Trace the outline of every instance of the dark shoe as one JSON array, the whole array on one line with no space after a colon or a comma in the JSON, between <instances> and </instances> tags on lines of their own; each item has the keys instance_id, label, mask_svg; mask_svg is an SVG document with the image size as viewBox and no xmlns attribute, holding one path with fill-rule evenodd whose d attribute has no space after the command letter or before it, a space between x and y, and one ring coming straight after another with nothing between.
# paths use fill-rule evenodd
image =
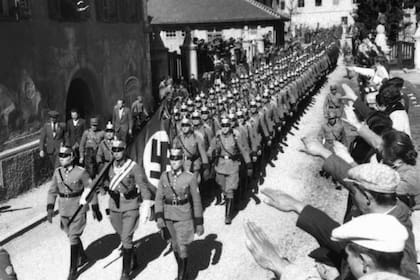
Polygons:
<instances>
[{"instance_id":1,"label":"dark shoe","mask_svg":"<svg viewBox=\"0 0 420 280\"><path fill-rule=\"evenodd\" d=\"M229 198L226 198L225 218L225 223L226 225L230 225L232 220L232 215L233 199Z\"/></svg>"},{"instance_id":2,"label":"dark shoe","mask_svg":"<svg viewBox=\"0 0 420 280\"><path fill-rule=\"evenodd\" d=\"M73 280L77 279L77 269L79 258L79 245L77 244L75 245L71 245L70 252L70 265L69 274L67 280Z\"/></svg>"},{"instance_id":3,"label":"dark shoe","mask_svg":"<svg viewBox=\"0 0 420 280\"><path fill-rule=\"evenodd\" d=\"M120 280L130 280L131 266L132 259L132 255L133 249L131 248L129 249L123 248L122 252L123 258L122 262L123 260L122 272Z\"/></svg>"}]
</instances>

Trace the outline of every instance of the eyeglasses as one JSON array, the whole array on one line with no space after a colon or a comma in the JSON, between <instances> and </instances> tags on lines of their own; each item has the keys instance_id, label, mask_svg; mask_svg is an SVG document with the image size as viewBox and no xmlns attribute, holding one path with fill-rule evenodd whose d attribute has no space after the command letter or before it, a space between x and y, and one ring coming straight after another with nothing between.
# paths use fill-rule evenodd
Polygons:
<instances>
[{"instance_id":1,"label":"eyeglasses","mask_svg":"<svg viewBox=\"0 0 420 280\"><path fill-rule=\"evenodd\" d=\"M172 156L172 155L168 158L172 161L178 161L183 159L183 157L181 156Z\"/></svg>"},{"instance_id":2,"label":"eyeglasses","mask_svg":"<svg viewBox=\"0 0 420 280\"><path fill-rule=\"evenodd\" d=\"M69 157L72 155L69 153L59 153L58 156L60 158L64 158Z\"/></svg>"},{"instance_id":3,"label":"eyeglasses","mask_svg":"<svg viewBox=\"0 0 420 280\"><path fill-rule=\"evenodd\" d=\"M120 147L113 147L111 148L112 152L120 152L124 151L124 148Z\"/></svg>"}]
</instances>

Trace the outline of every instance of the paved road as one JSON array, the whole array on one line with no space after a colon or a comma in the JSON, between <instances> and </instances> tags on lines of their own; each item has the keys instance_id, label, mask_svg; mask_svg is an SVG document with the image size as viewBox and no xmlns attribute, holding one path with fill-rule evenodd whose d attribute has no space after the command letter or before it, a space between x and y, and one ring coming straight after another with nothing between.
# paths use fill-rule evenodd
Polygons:
<instances>
[{"instance_id":1,"label":"paved road","mask_svg":"<svg viewBox=\"0 0 420 280\"><path fill-rule=\"evenodd\" d=\"M189 273L192 279L269 279L272 275L257 266L245 247L244 243L243 222L247 220L254 220L259 225L263 226L288 258L310 271L315 270L313 261L306 256L310 250L316 248L316 241L295 227L296 215L289 213L281 213L251 199L246 208L237 215L230 227L223 224L224 207L211 205L204 213L206 234L192 243ZM342 216L347 195L346 191L337 191L331 182L317 175L322 162L297 151L302 147L300 138L309 134L316 135L323 121L322 112L322 104L329 87L327 84L316 97L314 104L301 121L298 130L293 130L294 136L288 135L288 146L274 163L275 167L269 167L263 187L268 187L281 189L311 204L323 209L333 217L339 220ZM59 228L59 219L55 218L53 224L44 223L6 245L12 257L20 280L47 280L66 279L69 262L69 245L64 234ZM91 262L87 270L82 273L79 279L118 279L121 271L121 259L118 259L120 246L107 217L100 223L94 221L88 212L88 224L82 239ZM149 223L141 226L134 236L137 241L137 252L141 265L136 279L165 280L174 278L176 269L174 257L168 250L169 246L159 238L155 224ZM339 67L330 76L329 83L337 82L344 74L343 68ZM101 209L106 205L106 197L101 197Z\"/></svg>"}]
</instances>

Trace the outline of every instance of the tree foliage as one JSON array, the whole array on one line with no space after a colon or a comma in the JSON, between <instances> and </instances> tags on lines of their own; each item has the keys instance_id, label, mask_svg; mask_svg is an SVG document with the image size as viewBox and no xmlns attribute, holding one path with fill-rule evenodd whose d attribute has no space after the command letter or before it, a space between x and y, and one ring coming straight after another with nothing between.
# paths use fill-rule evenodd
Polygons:
<instances>
[{"instance_id":1,"label":"tree foliage","mask_svg":"<svg viewBox=\"0 0 420 280\"><path fill-rule=\"evenodd\" d=\"M406 1L416 1L414 0L363 0L359 1L357 10L355 15L355 19L357 23L359 23L366 32L370 32L375 31L377 25L379 24L378 19L379 14L382 13L385 17L385 23L384 23L387 34L388 39L391 43L396 41L398 38L398 32L402 29L403 9Z\"/></svg>"}]
</instances>

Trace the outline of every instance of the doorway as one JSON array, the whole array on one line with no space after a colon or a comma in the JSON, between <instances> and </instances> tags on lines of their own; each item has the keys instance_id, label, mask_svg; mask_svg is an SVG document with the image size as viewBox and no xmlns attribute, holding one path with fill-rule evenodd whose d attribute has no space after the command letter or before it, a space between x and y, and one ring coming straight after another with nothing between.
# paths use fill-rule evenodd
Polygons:
<instances>
[{"instance_id":1,"label":"doorway","mask_svg":"<svg viewBox=\"0 0 420 280\"><path fill-rule=\"evenodd\" d=\"M71 109L77 109L81 118L87 119L95 114L95 109L90 89L88 85L84 80L80 78L75 78L71 83L68 91L66 105L66 120L70 119L70 113Z\"/></svg>"}]
</instances>

